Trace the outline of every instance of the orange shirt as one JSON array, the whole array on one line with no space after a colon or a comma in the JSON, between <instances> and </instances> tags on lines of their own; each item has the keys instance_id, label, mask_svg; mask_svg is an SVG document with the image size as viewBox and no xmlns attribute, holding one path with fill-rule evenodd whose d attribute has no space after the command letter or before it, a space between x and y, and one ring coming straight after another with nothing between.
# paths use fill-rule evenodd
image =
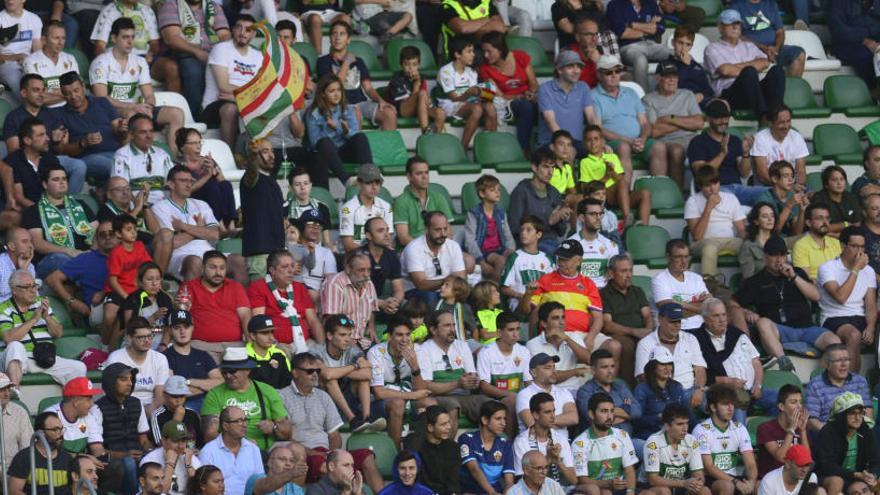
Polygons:
<instances>
[{"instance_id":1,"label":"orange shirt","mask_svg":"<svg viewBox=\"0 0 880 495\"><path fill-rule=\"evenodd\" d=\"M590 324L590 309L602 311L602 301L597 287L591 279L580 274L571 278L562 276L557 270L540 277L537 282L537 288L532 297L531 302L537 306L547 302L554 301L564 305L566 312L566 331L589 332Z\"/></svg>"}]
</instances>

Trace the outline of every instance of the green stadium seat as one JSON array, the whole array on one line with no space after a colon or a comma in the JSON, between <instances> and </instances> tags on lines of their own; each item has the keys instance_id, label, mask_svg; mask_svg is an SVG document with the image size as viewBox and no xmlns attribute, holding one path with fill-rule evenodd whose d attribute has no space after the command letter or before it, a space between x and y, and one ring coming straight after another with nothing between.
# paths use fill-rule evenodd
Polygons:
<instances>
[{"instance_id":1,"label":"green stadium seat","mask_svg":"<svg viewBox=\"0 0 880 495\"><path fill-rule=\"evenodd\" d=\"M242 246L243 242L242 238L226 238L218 241L215 247L215 249L224 253L238 254L242 254Z\"/></svg>"},{"instance_id":2,"label":"green stadium seat","mask_svg":"<svg viewBox=\"0 0 880 495\"><path fill-rule=\"evenodd\" d=\"M90 338L82 336L64 336L54 340L57 355L64 358L78 360L83 351L90 348L101 347L96 341Z\"/></svg>"},{"instance_id":3,"label":"green stadium seat","mask_svg":"<svg viewBox=\"0 0 880 495\"><path fill-rule=\"evenodd\" d=\"M463 185L461 202L462 201L463 214L467 212L480 202L479 196L474 182L469 182ZM500 184L501 196L500 205L502 209L507 210L510 198L509 193L502 183Z\"/></svg>"},{"instance_id":4,"label":"green stadium seat","mask_svg":"<svg viewBox=\"0 0 880 495\"><path fill-rule=\"evenodd\" d=\"M370 144L373 162L382 171L383 175L404 175L406 162L409 158L406 147L400 132L396 131L376 131L366 132L365 134Z\"/></svg>"},{"instance_id":5,"label":"green stadium seat","mask_svg":"<svg viewBox=\"0 0 880 495\"><path fill-rule=\"evenodd\" d=\"M652 300L651 283L651 277L642 275L632 276L632 284L633 286L641 288L645 295L648 300Z\"/></svg>"},{"instance_id":6,"label":"green stadium seat","mask_svg":"<svg viewBox=\"0 0 880 495\"><path fill-rule=\"evenodd\" d=\"M331 227L338 228L339 224L339 213L338 204L336 200L327 189L318 186L314 186L311 191L311 195L320 202L321 202L327 205L330 212L331 220L330 218Z\"/></svg>"},{"instance_id":7,"label":"green stadium seat","mask_svg":"<svg viewBox=\"0 0 880 495\"><path fill-rule=\"evenodd\" d=\"M635 182L634 189L636 191L646 189L651 192L652 213L658 218L683 218L684 212L684 200L679 187L671 178L664 176L641 177Z\"/></svg>"},{"instance_id":8,"label":"green stadium seat","mask_svg":"<svg viewBox=\"0 0 880 495\"><path fill-rule=\"evenodd\" d=\"M509 50L520 50L526 52L531 58L531 63L537 77L546 77L553 76L554 70L553 65L542 45L537 39L531 37L515 36L508 35L506 39Z\"/></svg>"},{"instance_id":9,"label":"green stadium seat","mask_svg":"<svg viewBox=\"0 0 880 495\"><path fill-rule=\"evenodd\" d=\"M702 8L705 11L706 15L703 25L706 26L714 26L718 20L718 16L724 7L722 1L723 0L688 0L688 6L693 6Z\"/></svg>"},{"instance_id":10,"label":"green stadium seat","mask_svg":"<svg viewBox=\"0 0 880 495\"><path fill-rule=\"evenodd\" d=\"M746 419L746 426L748 431L751 438L751 441L754 446L757 446L757 431L760 425L774 418L767 416L754 416Z\"/></svg>"},{"instance_id":11,"label":"green stadium seat","mask_svg":"<svg viewBox=\"0 0 880 495\"><path fill-rule=\"evenodd\" d=\"M69 313L67 306L64 301L54 296L47 296L53 313L54 318L65 328L73 326L73 322Z\"/></svg>"},{"instance_id":12,"label":"green stadium seat","mask_svg":"<svg viewBox=\"0 0 880 495\"><path fill-rule=\"evenodd\" d=\"M0 100L0 126L2 126L5 122L6 117L13 109L10 103L6 100Z\"/></svg>"},{"instance_id":13,"label":"green stadium seat","mask_svg":"<svg viewBox=\"0 0 880 495\"><path fill-rule=\"evenodd\" d=\"M813 136L814 152L823 158L832 160L839 165L860 165L862 161L862 148L859 136L851 127L845 124L820 124L814 128Z\"/></svg>"},{"instance_id":14,"label":"green stadium seat","mask_svg":"<svg viewBox=\"0 0 880 495\"><path fill-rule=\"evenodd\" d=\"M763 388L765 390L779 390L783 385L790 384L797 386L799 388L803 388L799 378L792 372L772 369L764 371Z\"/></svg>"},{"instance_id":15,"label":"green stadium seat","mask_svg":"<svg viewBox=\"0 0 880 495\"><path fill-rule=\"evenodd\" d=\"M758 120L758 119L753 110L747 109L734 109L731 113L733 117L737 120L744 121L754 121Z\"/></svg>"},{"instance_id":16,"label":"green stadium seat","mask_svg":"<svg viewBox=\"0 0 880 495\"><path fill-rule=\"evenodd\" d=\"M671 238L669 233L663 227L648 225L633 225L624 232L626 246L635 263L646 265L652 269L661 269L666 267L667 263L665 256L665 248L666 244Z\"/></svg>"},{"instance_id":17,"label":"green stadium seat","mask_svg":"<svg viewBox=\"0 0 880 495\"><path fill-rule=\"evenodd\" d=\"M445 199L451 211L453 211L454 217L451 223L458 224L463 224L465 219L464 213L457 212L454 206L454 203L451 195L446 187L440 183L436 182L431 182L429 185L429 190L442 195Z\"/></svg>"},{"instance_id":18,"label":"green stadium seat","mask_svg":"<svg viewBox=\"0 0 880 495\"><path fill-rule=\"evenodd\" d=\"M524 155L515 136L507 132L479 132L474 139L474 154L476 161L480 163L483 168L493 168L499 173L529 173L531 169L531 163Z\"/></svg>"},{"instance_id":19,"label":"green stadium seat","mask_svg":"<svg viewBox=\"0 0 880 495\"><path fill-rule=\"evenodd\" d=\"M76 48L65 48L63 51L73 56L77 63L79 74L86 83L87 86L89 82L89 74L90 62L86 55L80 50Z\"/></svg>"},{"instance_id":20,"label":"green stadium seat","mask_svg":"<svg viewBox=\"0 0 880 495\"><path fill-rule=\"evenodd\" d=\"M308 65L310 76L315 79L316 76L316 64L318 56L317 52L310 42L295 42L292 47L299 55L305 59Z\"/></svg>"},{"instance_id":21,"label":"green stadium seat","mask_svg":"<svg viewBox=\"0 0 880 495\"><path fill-rule=\"evenodd\" d=\"M355 433L350 436L346 443L346 450L365 449L369 449L375 453L375 460L379 471L385 479L391 479L392 475L392 468L394 459L397 454L397 449L389 436L385 433Z\"/></svg>"},{"instance_id":22,"label":"green stadium seat","mask_svg":"<svg viewBox=\"0 0 880 495\"><path fill-rule=\"evenodd\" d=\"M871 117L880 116L880 107L874 102L867 84L860 78L853 75L834 75L825 79L823 87L826 105L836 112L842 112L849 117Z\"/></svg>"},{"instance_id":23,"label":"green stadium seat","mask_svg":"<svg viewBox=\"0 0 880 495\"><path fill-rule=\"evenodd\" d=\"M366 65L372 80L387 80L391 78L392 72L382 67L378 59L376 50L368 43L360 40L352 40L349 46L349 51L356 56L362 59Z\"/></svg>"},{"instance_id":24,"label":"green stadium seat","mask_svg":"<svg viewBox=\"0 0 880 495\"><path fill-rule=\"evenodd\" d=\"M393 204L394 199L390 192L382 185L378 196L382 199L386 201L390 204ZM357 193L359 187L355 184L351 184L353 185L347 187L345 193L345 201L347 201L354 197Z\"/></svg>"},{"instance_id":25,"label":"green stadium seat","mask_svg":"<svg viewBox=\"0 0 880 495\"><path fill-rule=\"evenodd\" d=\"M736 136L742 139L749 135L754 135L758 130L756 126L749 126L741 125L739 126L732 126L728 127L728 133Z\"/></svg>"},{"instance_id":26,"label":"green stadium seat","mask_svg":"<svg viewBox=\"0 0 880 495\"><path fill-rule=\"evenodd\" d=\"M20 386L25 387L33 385L55 385L58 383L53 380L51 376L45 373L30 373L23 375ZM98 369L93 371L88 371L86 377L94 383L101 384L102 372Z\"/></svg>"},{"instance_id":27,"label":"green stadium seat","mask_svg":"<svg viewBox=\"0 0 880 495\"><path fill-rule=\"evenodd\" d=\"M92 196L88 193L73 193L70 195L82 203L87 206L95 214L97 214L99 207L97 200Z\"/></svg>"},{"instance_id":28,"label":"green stadium seat","mask_svg":"<svg viewBox=\"0 0 880 495\"><path fill-rule=\"evenodd\" d=\"M413 46L419 49L420 53L420 74L426 78L436 78L438 70L438 66L433 53L428 44L421 40L392 38L388 43L385 49L385 59L389 69L393 72L401 70L399 59L400 51L407 46Z\"/></svg>"},{"instance_id":29,"label":"green stadium seat","mask_svg":"<svg viewBox=\"0 0 880 495\"><path fill-rule=\"evenodd\" d=\"M53 396L49 397L45 397L39 401L37 410L39 413L44 411L48 408L54 405L59 403L63 400L63 396Z\"/></svg>"},{"instance_id":30,"label":"green stadium seat","mask_svg":"<svg viewBox=\"0 0 880 495\"><path fill-rule=\"evenodd\" d=\"M821 172L812 172L807 174L807 179L806 184L809 191L820 191L823 187L821 175Z\"/></svg>"},{"instance_id":31,"label":"green stadium seat","mask_svg":"<svg viewBox=\"0 0 880 495\"><path fill-rule=\"evenodd\" d=\"M428 162L431 168L437 171L442 175L461 174L476 174L482 171L480 164L471 162L467 156L460 140L453 134L427 134L419 136L416 146L416 153Z\"/></svg>"},{"instance_id":32,"label":"green stadium seat","mask_svg":"<svg viewBox=\"0 0 880 495\"><path fill-rule=\"evenodd\" d=\"M817 103L810 84L802 78L798 77L787 77L786 82L784 98L784 103L792 109L792 118L826 118L830 116L832 112L831 108L821 107Z\"/></svg>"}]
</instances>

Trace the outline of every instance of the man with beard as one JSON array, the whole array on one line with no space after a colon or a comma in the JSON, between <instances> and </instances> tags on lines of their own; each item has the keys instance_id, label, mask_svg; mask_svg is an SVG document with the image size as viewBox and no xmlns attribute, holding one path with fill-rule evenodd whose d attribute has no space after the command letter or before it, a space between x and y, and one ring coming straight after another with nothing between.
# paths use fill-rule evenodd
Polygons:
<instances>
[{"instance_id":1,"label":"man with beard","mask_svg":"<svg viewBox=\"0 0 880 495\"><path fill-rule=\"evenodd\" d=\"M604 205L602 201L591 198L587 198L578 203L577 208L578 218L583 224L583 228L568 238L580 242L584 252L580 266L581 274L591 279L599 289L606 286L606 272L609 259L619 253L618 245L600 233L602 218L604 214Z\"/></svg>"},{"instance_id":2,"label":"man with beard","mask_svg":"<svg viewBox=\"0 0 880 495\"><path fill-rule=\"evenodd\" d=\"M240 189L241 211L244 228L242 238L242 253L245 257L248 275L251 281L261 278L267 273L267 259L270 252L285 246L285 237L283 223L285 216L284 197L278 183L271 174L275 163L275 156L269 141L262 140L254 144L246 165L246 170L239 185Z\"/></svg>"},{"instance_id":3,"label":"man with beard","mask_svg":"<svg viewBox=\"0 0 880 495\"><path fill-rule=\"evenodd\" d=\"M384 320L390 315L396 314L404 300L404 287L399 258L393 250L391 227L382 217L372 217L364 225L364 235L367 242L358 249L369 256L371 268L370 277L374 287L378 292L384 289L386 281L391 283L391 295L386 298L379 297L377 301L379 310L376 314L377 319Z\"/></svg>"},{"instance_id":4,"label":"man with beard","mask_svg":"<svg viewBox=\"0 0 880 495\"><path fill-rule=\"evenodd\" d=\"M873 194L862 199L862 205L863 217L862 230L865 240L865 251L869 259L869 265L874 269L876 274L880 268L880 195Z\"/></svg>"},{"instance_id":5,"label":"man with beard","mask_svg":"<svg viewBox=\"0 0 880 495\"><path fill-rule=\"evenodd\" d=\"M526 467L520 462L523 455L530 451L537 451L546 456L548 468L546 472L547 476L557 482L575 486L577 479L574 470L574 462L568 437L566 432L556 427L556 408L553 396L546 392L539 392L529 399L529 410L532 420L531 426L522 430L515 438L513 445L515 476L523 475Z\"/></svg>"},{"instance_id":6,"label":"man with beard","mask_svg":"<svg viewBox=\"0 0 880 495\"><path fill-rule=\"evenodd\" d=\"M555 61L555 78L542 84L539 88L537 98L540 113L536 150L549 144L553 133L561 129L567 131L576 138L582 138L585 124L599 124L589 86L580 80L581 71L584 65L579 54L570 50L561 50ZM581 141L573 140L578 155L583 155L585 151ZM511 230L518 231L511 222Z\"/></svg>"},{"instance_id":7,"label":"man with beard","mask_svg":"<svg viewBox=\"0 0 880 495\"><path fill-rule=\"evenodd\" d=\"M430 211L423 216L426 229L424 235L414 239L407 245L401 256L401 263L406 273L405 277L406 295L407 299L421 297L432 307L439 299L439 289L450 275L462 278L467 276L461 247L457 242L449 238L450 228L449 221L444 213L437 211Z\"/></svg>"},{"instance_id":8,"label":"man with beard","mask_svg":"<svg viewBox=\"0 0 880 495\"><path fill-rule=\"evenodd\" d=\"M784 465L768 473L762 480L758 491L759 495L782 495L799 492L803 483L817 483L816 473L812 472L813 466L813 459L809 447L802 445L794 445L786 452Z\"/></svg>"},{"instance_id":9,"label":"man with beard","mask_svg":"<svg viewBox=\"0 0 880 495\"><path fill-rule=\"evenodd\" d=\"M29 118L22 122L18 132L20 148L6 156L3 161L12 168L13 188L13 195L16 205L23 207L28 207L38 202L44 191L38 174L39 168L47 166L60 166L59 160L50 150L50 139L47 124L41 120L34 118Z\"/></svg>"},{"instance_id":10,"label":"man with beard","mask_svg":"<svg viewBox=\"0 0 880 495\"><path fill-rule=\"evenodd\" d=\"M572 450L575 466L575 473L578 478L578 489L588 493L595 492L596 486L605 494L625 490L629 494L635 492L636 482L635 465L638 461L631 438L625 431L612 427L615 407L612 398L606 393L598 392L589 399L588 412L592 425L573 441Z\"/></svg>"},{"instance_id":11,"label":"man with beard","mask_svg":"<svg viewBox=\"0 0 880 495\"><path fill-rule=\"evenodd\" d=\"M869 145L863 153L863 160L862 164L865 172L854 181L851 188L851 192L856 195L862 197L880 193L880 146L876 145Z\"/></svg>"},{"instance_id":12,"label":"man with beard","mask_svg":"<svg viewBox=\"0 0 880 495\"><path fill-rule=\"evenodd\" d=\"M91 495L98 488L98 467L95 460L91 457L87 456L74 456L69 472L69 475L72 495Z\"/></svg>"},{"instance_id":13,"label":"man with beard","mask_svg":"<svg viewBox=\"0 0 880 495\"><path fill-rule=\"evenodd\" d=\"M56 413L44 412L35 417L35 430L42 433L48 442L50 451L46 451L42 442L36 442L36 468L31 472L30 455L29 449L22 449L12 460L8 469L8 483L10 495L24 495L31 492L33 480L37 480L37 493L41 495L48 494L50 480L56 490L66 490L69 483L69 468L73 460L69 454L60 448L63 441L63 429L60 420ZM48 469L48 460L51 456L52 462L52 477Z\"/></svg>"},{"instance_id":14,"label":"man with beard","mask_svg":"<svg viewBox=\"0 0 880 495\"><path fill-rule=\"evenodd\" d=\"M374 313L379 310L377 292L370 278L370 261L368 255L358 252L354 252L346 255L344 271L329 277L322 289L321 296L323 313L330 315L335 314L346 315L354 321L354 327L351 337L354 343L364 350L380 340L376 336Z\"/></svg>"},{"instance_id":15,"label":"man with beard","mask_svg":"<svg viewBox=\"0 0 880 495\"><path fill-rule=\"evenodd\" d=\"M726 384L718 383L709 388L707 395L708 408L711 416L695 427L693 435L697 440L708 483L713 493L731 493L735 491L747 495L756 491L757 467L749 434L744 424L733 420L736 398L735 388Z\"/></svg>"},{"instance_id":16,"label":"man with beard","mask_svg":"<svg viewBox=\"0 0 880 495\"><path fill-rule=\"evenodd\" d=\"M839 256L842 251L840 243L838 239L829 235L830 210L828 206L822 203L812 203L805 209L805 223L808 228L808 233L799 239L792 247L792 258L793 266L804 270L812 280L816 279L819 267L824 263Z\"/></svg>"}]
</instances>

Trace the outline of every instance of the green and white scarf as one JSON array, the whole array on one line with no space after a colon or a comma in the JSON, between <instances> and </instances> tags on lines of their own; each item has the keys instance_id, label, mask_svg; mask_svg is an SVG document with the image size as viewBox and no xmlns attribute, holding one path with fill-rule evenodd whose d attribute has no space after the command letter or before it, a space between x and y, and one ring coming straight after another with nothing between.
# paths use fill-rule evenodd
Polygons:
<instances>
[{"instance_id":1,"label":"green and white scarf","mask_svg":"<svg viewBox=\"0 0 880 495\"><path fill-rule=\"evenodd\" d=\"M295 354L308 352L308 347L305 340L303 330L300 322L300 318L294 304L294 298L292 285L285 289L283 293L277 288L272 279L271 275L267 274L264 279L267 284L279 307L283 316L287 318L291 324L294 349Z\"/></svg>"},{"instance_id":2,"label":"green and white scarf","mask_svg":"<svg viewBox=\"0 0 880 495\"><path fill-rule=\"evenodd\" d=\"M64 209L67 214L63 214L58 208L50 203L45 193L38 203L38 209L43 229L49 241L56 245L68 248L75 248L75 234L86 237L87 243L91 244L94 232L82 206L68 195L64 195Z\"/></svg>"},{"instance_id":3,"label":"green and white scarf","mask_svg":"<svg viewBox=\"0 0 880 495\"><path fill-rule=\"evenodd\" d=\"M180 21L181 32L185 40L192 45L202 46L201 31L202 27L193 12L186 0L178 0L178 13ZM205 29L210 43L215 44L220 40L213 28L213 22L215 15L215 6L213 0L201 0L201 7L205 14Z\"/></svg>"}]
</instances>

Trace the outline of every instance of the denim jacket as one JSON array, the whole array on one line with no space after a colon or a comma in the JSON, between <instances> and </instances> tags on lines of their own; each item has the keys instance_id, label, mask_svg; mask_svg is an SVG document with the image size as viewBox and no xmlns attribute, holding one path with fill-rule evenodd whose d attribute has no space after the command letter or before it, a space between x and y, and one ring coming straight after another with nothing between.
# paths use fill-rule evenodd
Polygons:
<instances>
[{"instance_id":1,"label":"denim jacket","mask_svg":"<svg viewBox=\"0 0 880 495\"><path fill-rule=\"evenodd\" d=\"M359 125L356 116L354 107L348 105L343 116L340 106L336 106L332 112L332 118L336 123L336 129L331 128L327 123L327 119L316 109L311 109L307 112L305 122L310 148L314 150L318 142L323 138L329 138L337 147L341 147L353 136L360 131ZM340 123L343 118L347 122L349 130L347 134L344 132Z\"/></svg>"},{"instance_id":2,"label":"denim jacket","mask_svg":"<svg viewBox=\"0 0 880 495\"><path fill-rule=\"evenodd\" d=\"M465 251L474 256L478 262L483 260L484 254L482 251L482 246L487 232L488 222L484 213L482 203L478 203L472 209L468 211L465 226ZM502 251L516 249L516 245L509 225L507 221L507 216L504 210L497 205L493 208L493 218L499 233L500 241L500 246Z\"/></svg>"}]
</instances>

